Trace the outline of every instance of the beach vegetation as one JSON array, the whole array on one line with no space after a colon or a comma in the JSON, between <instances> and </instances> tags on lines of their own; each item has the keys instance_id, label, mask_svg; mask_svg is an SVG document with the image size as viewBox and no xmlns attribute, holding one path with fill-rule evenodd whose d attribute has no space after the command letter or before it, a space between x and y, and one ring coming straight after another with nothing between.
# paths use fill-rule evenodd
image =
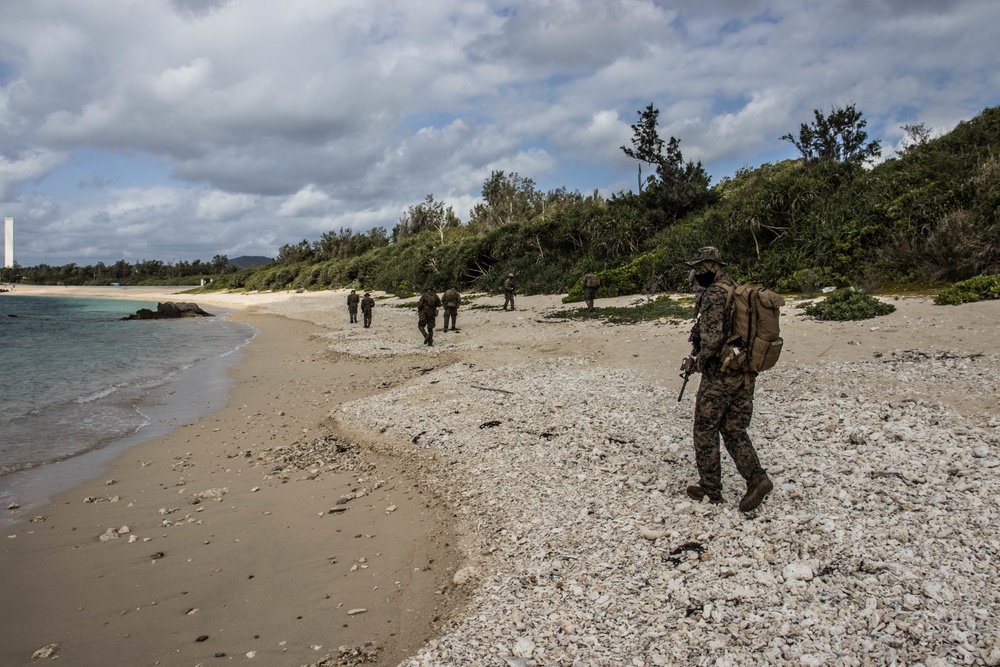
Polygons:
<instances>
[{"instance_id":1,"label":"beach vegetation","mask_svg":"<svg viewBox=\"0 0 1000 667\"><path fill-rule=\"evenodd\" d=\"M644 299L639 303L634 305L615 307L596 307L592 310L585 308L575 308L546 313L544 317L550 319L599 320L614 324L632 324L640 322L664 319L675 322L691 319L695 313L693 305L667 295L660 295L650 299Z\"/></svg>"},{"instance_id":2,"label":"beach vegetation","mask_svg":"<svg viewBox=\"0 0 1000 667\"><path fill-rule=\"evenodd\" d=\"M809 304L804 307L805 314L820 320L845 321L861 320L889 314L896 310L895 306L884 302L860 289L848 288L833 293L829 296L815 303Z\"/></svg>"},{"instance_id":3,"label":"beach vegetation","mask_svg":"<svg viewBox=\"0 0 1000 667\"><path fill-rule=\"evenodd\" d=\"M936 304L943 305L956 305L978 301L1000 299L1000 275L980 275L967 280L958 282L938 293L934 299Z\"/></svg>"},{"instance_id":4,"label":"beach vegetation","mask_svg":"<svg viewBox=\"0 0 1000 667\"><path fill-rule=\"evenodd\" d=\"M729 272L739 282L753 281L785 293L813 294L819 287L856 287L870 293L887 287L935 291L980 276L1000 275L1000 107L990 108L939 137L919 122L903 126L908 138L899 152L872 166L881 144L869 138L863 116L853 105L826 113L814 110L814 120L782 138L798 147L801 157L737 170L714 185L700 163L683 158L678 137L659 137L659 110L650 105L639 111L631 146L620 148L639 162L637 190L606 195L557 188L543 192L530 177L502 170L492 170L464 224L453 207L432 194L406 208L392 231L380 227L361 233L343 228L282 246L273 262L241 269L217 256L208 262L119 261L113 264L19 267L20 279L32 283L89 285L192 284L211 279L206 289L272 290L354 288L404 295L456 286L460 291L499 294L507 274L514 273L518 294L563 293L567 304L582 300L581 278L591 270L602 278L598 298L690 290L686 260L702 245L719 247Z\"/></svg>"}]
</instances>

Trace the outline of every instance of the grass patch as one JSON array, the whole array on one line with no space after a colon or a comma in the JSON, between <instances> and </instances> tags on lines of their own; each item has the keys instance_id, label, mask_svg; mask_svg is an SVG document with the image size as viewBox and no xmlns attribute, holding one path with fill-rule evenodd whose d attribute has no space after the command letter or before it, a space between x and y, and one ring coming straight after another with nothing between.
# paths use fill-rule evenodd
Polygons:
<instances>
[{"instance_id":1,"label":"grass patch","mask_svg":"<svg viewBox=\"0 0 1000 667\"><path fill-rule=\"evenodd\" d=\"M694 318L694 308L665 295L661 295L655 299L637 306L617 307L598 307L592 310L581 308L563 310L545 314L544 317L555 319L597 320L606 321L613 324L632 324L640 322L662 319L683 320Z\"/></svg>"},{"instance_id":2,"label":"grass patch","mask_svg":"<svg viewBox=\"0 0 1000 667\"><path fill-rule=\"evenodd\" d=\"M884 303L860 289L850 288L833 294L822 301L804 306L804 312L808 315L820 320L833 321L850 321L868 319L889 314L895 311L895 306Z\"/></svg>"}]
</instances>

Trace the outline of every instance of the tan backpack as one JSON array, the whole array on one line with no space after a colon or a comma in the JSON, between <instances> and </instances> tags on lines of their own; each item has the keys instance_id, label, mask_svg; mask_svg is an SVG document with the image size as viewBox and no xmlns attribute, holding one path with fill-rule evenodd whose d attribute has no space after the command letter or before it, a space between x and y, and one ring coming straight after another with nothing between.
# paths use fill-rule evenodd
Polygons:
<instances>
[{"instance_id":1,"label":"tan backpack","mask_svg":"<svg viewBox=\"0 0 1000 667\"><path fill-rule=\"evenodd\" d=\"M727 288L727 333L722 356L722 369L738 371L760 372L773 368L779 357L784 343L780 335L780 309L785 303L783 298L775 292L756 284L737 285Z\"/></svg>"}]
</instances>

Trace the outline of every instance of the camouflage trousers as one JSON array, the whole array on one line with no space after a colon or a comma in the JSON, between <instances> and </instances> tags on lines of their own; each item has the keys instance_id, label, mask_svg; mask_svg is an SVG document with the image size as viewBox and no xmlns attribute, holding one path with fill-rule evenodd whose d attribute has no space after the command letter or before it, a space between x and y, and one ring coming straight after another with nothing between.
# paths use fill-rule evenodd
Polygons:
<instances>
[{"instance_id":1,"label":"camouflage trousers","mask_svg":"<svg viewBox=\"0 0 1000 667\"><path fill-rule=\"evenodd\" d=\"M447 331L449 328L449 321L452 330L455 330L456 325L458 308L451 306L444 306L444 322L442 331Z\"/></svg>"},{"instance_id":2,"label":"camouflage trousers","mask_svg":"<svg viewBox=\"0 0 1000 667\"><path fill-rule=\"evenodd\" d=\"M597 292L597 288L583 287L584 298L587 308L592 310L594 307L594 301Z\"/></svg>"},{"instance_id":3,"label":"camouflage trousers","mask_svg":"<svg viewBox=\"0 0 1000 667\"><path fill-rule=\"evenodd\" d=\"M755 374L750 374L748 386L743 373L726 373L708 368L702 375L696 399L693 438L696 462L700 478L700 486L710 495L722 494L720 435L741 476L749 482L754 476L764 472L747 431L752 417Z\"/></svg>"},{"instance_id":4,"label":"camouflage trousers","mask_svg":"<svg viewBox=\"0 0 1000 667\"><path fill-rule=\"evenodd\" d=\"M432 311L430 312L423 312L419 314L418 328L424 338L424 343L427 345L433 345L433 334L436 323L436 312Z\"/></svg>"}]
</instances>

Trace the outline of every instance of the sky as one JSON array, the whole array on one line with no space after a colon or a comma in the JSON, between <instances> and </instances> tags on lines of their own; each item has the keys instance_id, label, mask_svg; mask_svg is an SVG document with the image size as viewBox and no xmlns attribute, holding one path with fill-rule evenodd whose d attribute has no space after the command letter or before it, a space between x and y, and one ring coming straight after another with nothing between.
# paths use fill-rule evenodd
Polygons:
<instances>
[{"instance_id":1,"label":"sky","mask_svg":"<svg viewBox=\"0 0 1000 667\"><path fill-rule=\"evenodd\" d=\"M659 110L659 135L678 138L685 159L702 162L715 184L740 168L796 157L795 147L779 138L813 119L813 111L854 104L868 122L869 139L880 139L886 159L904 144L903 124L922 123L938 136L1000 101L1000 2L995 0L222 0L4 0L0 5L0 216L15 218L15 260L22 266L212 259L215 255L276 255L281 245L318 240L325 231L391 229L408 209L431 194L467 222L485 181L495 169L533 179L542 192L562 187L585 194L636 190L637 163L623 154L640 111L650 104Z\"/></svg>"}]
</instances>

